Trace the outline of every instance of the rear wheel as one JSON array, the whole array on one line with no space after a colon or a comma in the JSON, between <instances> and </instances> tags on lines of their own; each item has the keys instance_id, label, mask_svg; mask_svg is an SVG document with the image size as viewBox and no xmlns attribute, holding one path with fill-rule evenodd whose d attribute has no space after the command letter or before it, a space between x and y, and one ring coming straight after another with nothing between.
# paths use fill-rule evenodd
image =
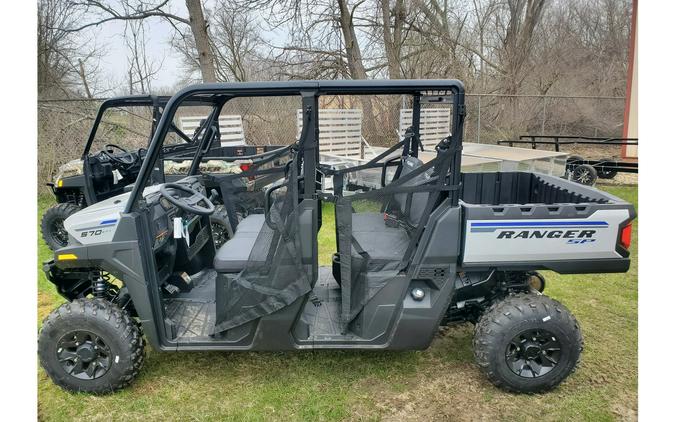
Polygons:
<instances>
[{"instance_id":1,"label":"rear wheel","mask_svg":"<svg viewBox=\"0 0 675 422\"><path fill-rule=\"evenodd\" d=\"M92 393L105 393L115 391L125 387L133 381L140 371L144 356L144 342L138 325L127 313L109 302L99 299L77 299L58 308L46 318L39 336L38 351L41 364L54 383L67 390Z\"/></svg>"},{"instance_id":2,"label":"rear wheel","mask_svg":"<svg viewBox=\"0 0 675 422\"><path fill-rule=\"evenodd\" d=\"M51 250L55 250L67 246L68 242L68 234L65 229L64 225L64 221L73 214L81 210L81 207L72 203L62 203L51 206L44 214L41 221L41 231L43 239L47 245Z\"/></svg>"},{"instance_id":3,"label":"rear wheel","mask_svg":"<svg viewBox=\"0 0 675 422\"><path fill-rule=\"evenodd\" d=\"M554 388L575 370L583 348L583 339L577 322L570 312L560 303L543 295L520 293L508 297L492 305L482 316L476 326L474 341L474 355L479 366L494 385L507 391L523 393L536 393L548 391Z\"/></svg>"}]
</instances>

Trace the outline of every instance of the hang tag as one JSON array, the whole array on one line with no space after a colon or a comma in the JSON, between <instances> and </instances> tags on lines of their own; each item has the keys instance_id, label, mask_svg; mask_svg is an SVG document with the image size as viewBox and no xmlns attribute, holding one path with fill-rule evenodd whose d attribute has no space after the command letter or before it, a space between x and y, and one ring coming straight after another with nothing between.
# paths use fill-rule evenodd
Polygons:
<instances>
[{"instance_id":1,"label":"hang tag","mask_svg":"<svg viewBox=\"0 0 675 422\"><path fill-rule=\"evenodd\" d=\"M183 227L183 238L185 239L186 245L189 249L190 243L190 236L188 224L184 224Z\"/></svg>"},{"instance_id":2,"label":"hang tag","mask_svg":"<svg viewBox=\"0 0 675 422\"><path fill-rule=\"evenodd\" d=\"M118 169L116 169L112 171L113 177L113 184L117 184L119 181L123 179L123 177L121 173L120 173Z\"/></svg>"},{"instance_id":3,"label":"hang tag","mask_svg":"<svg viewBox=\"0 0 675 422\"><path fill-rule=\"evenodd\" d=\"M174 224L173 231L173 236L176 240L183 237L183 227L182 218L176 216L173 220L173 226Z\"/></svg>"}]
</instances>

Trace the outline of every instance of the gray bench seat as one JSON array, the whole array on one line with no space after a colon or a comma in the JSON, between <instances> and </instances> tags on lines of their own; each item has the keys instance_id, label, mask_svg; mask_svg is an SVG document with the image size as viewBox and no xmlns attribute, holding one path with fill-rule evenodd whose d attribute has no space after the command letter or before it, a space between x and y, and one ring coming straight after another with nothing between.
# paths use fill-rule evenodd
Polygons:
<instances>
[{"instance_id":1,"label":"gray bench seat","mask_svg":"<svg viewBox=\"0 0 675 422\"><path fill-rule=\"evenodd\" d=\"M248 216L239 222L234 236L219 248L214 258L213 266L216 271L226 273L236 273L242 271L245 267L248 261L256 240L265 222L265 216L262 214L253 214Z\"/></svg>"}]
</instances>

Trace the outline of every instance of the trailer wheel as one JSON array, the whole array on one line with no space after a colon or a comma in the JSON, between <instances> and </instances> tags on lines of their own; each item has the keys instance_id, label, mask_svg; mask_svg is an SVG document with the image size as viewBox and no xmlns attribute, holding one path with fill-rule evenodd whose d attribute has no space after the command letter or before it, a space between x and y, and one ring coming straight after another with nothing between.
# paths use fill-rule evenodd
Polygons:
<instances>
[{"instance_id":1,"label":"trailer wheel","mask_svg":"<svg viewBox=\"0 0 675 422\"><path fill-rule=\"evenodd\" d=\"M578 155L570 155L566 160L566 165L564 178L569 180L571 177L572 172L579 164L580 163L584 161L584 158Z\"/></svg>"},{"instance_id":2,"label":"trailer wheel","mask_svg":"<svg viewBox=\"0 0 675 422\"><path fill-rule=\"evenodd\" d=\"M598 176L596 169L590 165L586 164L582 164L575 167L572 172L571 176L571 180L581 184L590 186L594 185L597 180Z\"/></svg>"},{"instance_id":3,"label":"trailer wheel","mask_svg":"<svg viewBox=\"0 0 675 422\"><path fill-rule=\"evenodd\" d=\"M68 234L64 227L64 221L73 214L81 210L81 207L72 203L62 203L51 206L44 214L41 221L41 231L43 239L47 245L52 251L67 246L68 242Z\"/></svg>"},{"instance_id":4,"label":"trailer wheel","mask_svg":"<svg viewBox=\"0 0 675 422\"><path fill-rule=\"evenodd\" d=\"M617 170L613 168L607 169L601 165L597 169L598 177L602 179L612 179L618 174ZM598 161L615 166L617 165L616 161L611 158L603 158Z\"/></svg>"},{"instance_id":5,"label":"trailer wheel","mask_svg":"<svg viewBox=\"0 0 675 422\"><path fill-rule=\"evenodd\" d=\"M54 383L69 391L93 393L108 393L127 387L140 372L144 359L144 341L138 325L125 311L107 301L100 299L77 299L72 302L64 304L55 310L45 319L38 341L38 353L41 364Z\"/></svg>"},{"instance_id":6,"label":"trailer wheel","mask_svg":"<svg viewBox=\"0 0 675 422\"><path fill-rule=\"evenodd\" d=\"M583 340L579 326L575 318L561 303L543 295L521 293L507 297L493 304L481 317L476 326L473 344L476 362L494 385L507 391L521 393L536 393L548 391L556 387L574 371L579 361L583 346Z\"/></svg>"}]
</instances>

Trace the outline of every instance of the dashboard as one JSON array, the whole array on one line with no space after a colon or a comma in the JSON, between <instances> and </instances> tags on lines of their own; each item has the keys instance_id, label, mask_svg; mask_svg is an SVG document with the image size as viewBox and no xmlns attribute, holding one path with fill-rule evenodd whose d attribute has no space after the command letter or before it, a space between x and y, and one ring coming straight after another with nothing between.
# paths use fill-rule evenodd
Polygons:
<instances>
[{"instance_id":1,"label":"dashboard","mask_svg":"<svg viewBox=\"0 0 675 422\"><path fill-rule=\"evenodd\" d=\"M153 249L157 251L165 247L173 238L174 222L174 218L181 218L184 225L191 233L199 224L200 220L200 216L189 213L179 208L162 196L158 190L148 194L144 198L148 206L151 230L153 241ZM200 180L199 176L188 176L175 183L183 184L205 195L206 191Z\"/></svg>"}]
</instances>

